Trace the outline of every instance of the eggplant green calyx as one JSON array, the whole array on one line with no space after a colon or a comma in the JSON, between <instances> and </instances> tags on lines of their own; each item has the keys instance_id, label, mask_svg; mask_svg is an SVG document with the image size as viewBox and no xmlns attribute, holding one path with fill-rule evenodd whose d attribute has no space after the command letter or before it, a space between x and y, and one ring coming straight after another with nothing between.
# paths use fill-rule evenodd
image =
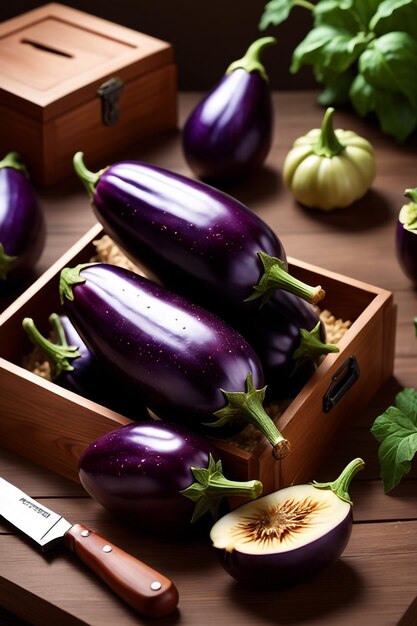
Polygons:
<instances>
[{"instance_id":1,"label":"eggplant green calyx","mask_svg":"<svg viewBox=\"0 0 417 626\"><path fill-rule=\"evenodd\" d=\"M265 397L266 387L258 390L254 387L252 379L252 373L249 372L246 380L247 392L232 392L221 390L227 401L226 405L213 414L220 419L214 422L206 423L205 426L219 427L228 423L237 417L241 417L245 419L260 430L271 444L273 449L273 456L278 460L284 458L290 452L290 445L287 439L280 433L272 419L267 414L263 406L263 402Z\"/></svg>"},{"instance_id":2,"label":"eggplant green calyx","mask_svg":"<svg viewBox=\"0 0 417 626\"><path fill-rule=\"evenodd\" d=\"M333 107L329 107L326 112L323 118L320 135L313 149L314 153L319 156L330 158L337 155L345 149L345 147L339 140L333 127L333 116L335 111Z\"/></svg>"},{"instance_id":3,"label":"eggplant green calyx","mask_svg":"<svg viewBox=\"0 0 417 626\"><path fill-rule=\"evenodd\" d=\"M404 194L404 195L413 201L403 206L400 211L399 216L399 221L407 231L417 231L417 188L414 189L407 189Z\"/></svg>"},{"instance_id":4,"label":"eggplant green calyx","mask_svg":"<svg viewBox=\"0 0 417 626\"><path fill-rule=\"evenodd\" d=\"M261 251L257 252L263 266L263 273L257 285L253 287L254 291L245 301L250 301L261 297L261 307L265 304L275 290L280 289L294 294L312 304L316 304L325 297L325 292L321 286L312 287L292 276L285 268L285 263L280 259L269 255Z\"/></svg>"},{"instance_id":5,"label":"eggplant green calyx","mask_svg":"<svg viewBox=\"0 0 417 626\"><path fill-rule=\"evenodd\" d=\"M300 363L307 361L312 361L317 365L321 357L329 353L339 352L339 348L334 344L321 342L320 335L321 324L320 320L311 331L304 329L300 329L300 343L298 348L293 352L293 359Z\"/></svg>"},{"instance_id":6,"label":"eggplant green calyx","mask_svg":"<svg viewBox=\"0 0 417 626\"><path fill-rule=\"evenodd\" d=\"M32 318L24 318L22 322L23 328L34 345L42 350L51 366L53 374L53 378L57 378L61 373L63 371L70 372L74 369L69 360L71 360L82 356L81 355L76 346L60 345L55 344L43 336L36 327Z\"/></svg>"},{"instance_id":7,"label":"eggplant green calyx","mask_svg":"<svg viewBox=\"0 0 417 626\"><path fill-rule=\"evenodd\" d=\"M14 151L10 151L0 162L0 169L7 168L12 168L22 172L25 176L29 178L28 172L25 164L20 154Z\"/></svg>"},{"instance_id":8,"label":"eggplant green calyx","mask_svg":"<svg viewBox=\"0 0 417 626\"><path fill-rule=\"evenodd\" d=\"M208 512L211 514L214 520L218 520L220 502L224 497L236 496L254 499L260 496L263 490L263 486L261 482L257 480L245 481L233 481L228 479L223 475L222 464L220 460L215 462L210 453L208 469L191 467L191 471L196 481L188 487L180 491L181 494L195 503L195 506L191 522L194 522Z\"/></svg>"},{"instance_id":9,"label":"eggplant green calyx","mask_svg":"<svg viewBox=\"0 0 417 626\"><path fill-rule=\"evenodd\" d=\"M95 173L88 170L84 163L84 156L83 152L77 152L73 158L73 165L76 172L86 188L91 201L94 196L94 192L102 174L106 171L107 167L102 169Z\"/></svg>"},{"instance_id":10,"label":"eggplant green calyx","mask_svg":"<svg viewBox=\"0 0 417 626\"><path fill-rule=\"evenodd\" d=\"M264 37L257 40L252 43L243 57L231 63L227 69L225 74L229 74L238 69L244 69L247 73L258 72L264 80L268 81L268 76L264 66L260 60L260 56L265 47L278 43L277 42L276 38L270 36L268 37Z\"/></svg>"},{"instance_id":11,"label":"eggplant green calyx","mask_svg":"<svg viewBox=\"0 0 417 626\"><path fill-rule=\"evenodd\" d=\"M0 243L0 280L6 280L8 272L11 270L18 260L19 256L10 256L5 253L3 244Z\"/></svg>"},{"instance_id":12,"label":"eggplant green calyx","mask_svg":"<svg viewBox=\"0 0 417 626\"><path fill-rule=\"evenodd\" d=\"M356 458L349 463L340 475L335 481L327 483L319 483L315 481L311 482L313 486L319 489L329 489L343 501L352 505L352 502L348 492L348 489L353 478L357 473L365 467L364 461L360 458Z\"/></svg>"},{"instance_id":13,"label":"eggplant green calyx","mask_svg":"<svg viewBox=\"0 0 417 626\"><path fill-rule=\"evenodd\" d=\"M67 267L62 269L60 276L59 288L60 300L61 304L63 304L65 296L69 300L74 301L73 287L79 284L83 284L86 280L80 276L80 273L83 269L92 265L92 263L83 263L85 264L80 264L72 268Z\"/></svg>"}]
</instances>

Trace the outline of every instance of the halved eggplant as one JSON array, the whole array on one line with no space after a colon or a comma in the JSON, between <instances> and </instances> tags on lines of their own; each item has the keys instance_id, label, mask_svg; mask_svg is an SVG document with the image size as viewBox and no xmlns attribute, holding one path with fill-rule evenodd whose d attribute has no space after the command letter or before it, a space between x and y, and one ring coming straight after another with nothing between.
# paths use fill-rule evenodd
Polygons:
<instances>
[{"instance_id":1,"label":"halved eggplant","mask_svg":"<svg viewBox=\"0 0 417 626\"><path fill-rule=\"evenodd\" d=\"M222 565L228 573L240 582L252 586L267 588L285 587L299 583L316 574L336 561L342 554L349 540L352 528L352 504L347 490L354 475L365 466L363 460L358 458L351 461L336 481L329 483L316 483L290 486L245 504L224 516L213 525L210 535L213 546L218 552Z\"/></svg>"}]
</instances>

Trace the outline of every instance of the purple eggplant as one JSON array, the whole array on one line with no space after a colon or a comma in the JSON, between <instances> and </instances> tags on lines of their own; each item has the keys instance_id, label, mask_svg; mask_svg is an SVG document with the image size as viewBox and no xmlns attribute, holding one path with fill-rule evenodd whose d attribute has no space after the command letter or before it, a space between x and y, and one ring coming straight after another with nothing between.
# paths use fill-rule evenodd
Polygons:
<instances>
[{"instance_id":1,"label":"purple eggplant","mask_svg":"<svg viewBox=\"0 0 417 626\"><path fill-rule=\"evenodd\" d=\"M43 354L50 364L52 380L59 385L82 396L118 412L132 419L143 419L147 415L143 402L136 388L125 385L122 380L116 381L92 354L84 343L67 316L53 313L49 319L56 336L57 341L54 343L42 335L36 327L32 318L24 318L22 324L23 328L34 345L42 350Z\"/></svg>"},{"instance_id":2,"label":"purple eggplant","mask_svg":"<svg viewBox=\"0 0 417 626\"><path fill-rule=\"evenodd\" d=\"M79 461L79 475L81 483L89 494L105 508L117 516L146 529L163 534L174 534L191 531L190 525L208 513L216 520L223 499L232 496L255 498L262 493L262 484L256 480L244 482L231 481L223 475L218 452L204 437L180 425L154 420L149 420L125 426L100 437L85 449Z\"/></svg>"},{"instance_id":3,"label":"purple eggplant","mask_svg":"<svg viewBox=\"0 0 417 626\"><path fill-rule=\"evenodd\" d=\"M7 285L25 278L30 274L44 249L46 234L45 220L35 192L29 180L26 168L19 155L15 152L10 152L0 163L0 281Z\"/></svg>"},{"instance_id":4,"label":"purple eggplant","mask_svg":"<svg viewBox=\"0 0 417 626\"><path fill-rule=\"evenodd\" d=\"M312 288L288 275L285 251L279 239L267 224L240 202L217 189L161 168L138 162L122 162L111 166L95 174L85 168L82 152L74 155L74 167L88 189L96 215L106 231L125 253L135 261L145 265L164 284L177 293L193 293L193 298L207 308L214 309L219 305L238 309L241 313L252 308L250 300L260 298L265 302L278 287L294 293L312 302L317 302L325 295L321 287Z\"/></svg>"},{"instance_id":5,"label":"purple eggplant","mask_svg":"<svg viewBox=\"0 0 417 626\"><path fill-rule=\"evenodd\" d=\"M109 264L82 264L74 268L64 268L61 273L60 294L67 315L92 353L108 368L123 376L126 381L136 385L148 408L161 418L194 425L210 423L211 429L222 426L238 418L245 419L256 425L271 443L275 458L281 458L289 452L289 444L263 409L262 403L265 395L263 373L258 357L243 337L223 320L199 306L129 270Z\"/></svg>"},{"instance_id":6,"label":"purple eggplant","mask_svg":"<svg viewBox=\"0 0 417 626\"><path fill-rule=\"evenodd\" d=\"M191 113L185 124L182 135L183 150L187 162L192 171L199 177L207 180L228 181L242 178L258 170L264 162L270 150L273 130L273 108L267 74L260 60L260 56L265 47L277 42L274 37L264 37L251 44L243 58L232 63L220 81L203 99Z\"/></svg>"},{"instance_id":7,"label":"purple eggplant","mask_svg":"<svg viewBox=\"0 0 417 626\"><path fill-rule=\"evenodd\" d=\"M267 400L279 400L295 397L306 383L315 371L321 357L331 352L339 352L337 346L326 343L326 334L324 325L313 307L295 295L281 291L276 291L271 297L266 304L249 319L245 319L239 329L255 350L261 361L267 387Z\"/></svg>"},{"instance_id":8,"label":"purple eggplant","mask_svg":"<svg viewBox=\"0 0 417 626\"><path fill-rule=\"evenodd\" d=\"M224 516L214 524L210 534L213 546L217 551L221 563L228 573L240 582L252 587L271 588L282 588L302 582L332 564L341 556L350 538L352 527L352 503L348 493L349 484L356 473L364 467L364 461L358 458L351 461L336 481L328 483L316 483L290 486L245 504Z\"/></svg>"},{"instance_id":9,"label":"purple eggplant","mask_svg":"<svg viewBox=\"0 0 417 626\"><path fill-rule=\"evenodd\" d=\"M399 264L404 273L413 283L417 284L417 188L406 190L404 195L412 201L402 207L398 218L396 232L396 253Z\"/></svg>"}]
</instances>

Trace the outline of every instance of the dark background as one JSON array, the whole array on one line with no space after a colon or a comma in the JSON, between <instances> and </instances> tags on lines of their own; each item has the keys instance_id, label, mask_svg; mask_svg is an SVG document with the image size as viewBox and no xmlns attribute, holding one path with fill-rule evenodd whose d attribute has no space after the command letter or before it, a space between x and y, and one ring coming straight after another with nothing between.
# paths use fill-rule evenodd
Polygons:
<instances>
[{"instance_id":1,"label":"dark background","mask_svg":"<svg viewBox=\"0 0 417 626\"><path fill-rule=\"evenodd\" d=\"M66 0L61 3L84 11L167 41L173 45L178 69L179 90L205 90L214 85L231 62L242 56L252 41L264 35L272 35L278 38L278 44L265 50L263 60L268 72L272 89L297 89L314 87L315 83L309 67L292 76L289 71L292 52L308 31L312 24L311 12L303 8L295 7L287 21L279 26L261 32L257 27L267 0L77 0ZM0 22L48 3L38 0L0 0Z\"/></svg>"}]
</instances>

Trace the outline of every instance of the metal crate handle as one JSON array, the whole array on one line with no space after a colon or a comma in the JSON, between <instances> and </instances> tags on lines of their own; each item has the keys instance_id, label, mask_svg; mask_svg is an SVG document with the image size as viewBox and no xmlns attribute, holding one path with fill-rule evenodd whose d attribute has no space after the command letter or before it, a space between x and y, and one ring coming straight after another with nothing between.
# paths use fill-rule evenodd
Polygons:
<instances>
[{"instance_id":1,"label":"metal crate handle","mask_svg":"<svg viewBox=\"0 0 417 626\"><path fill-rule=\"evenodd\" d=\"M335 373L327 390L323 397L323 409L326 413L330 411L353 385L360 376L360 369L356 357L352 354Z\"/></svg>"}]
</instances>

